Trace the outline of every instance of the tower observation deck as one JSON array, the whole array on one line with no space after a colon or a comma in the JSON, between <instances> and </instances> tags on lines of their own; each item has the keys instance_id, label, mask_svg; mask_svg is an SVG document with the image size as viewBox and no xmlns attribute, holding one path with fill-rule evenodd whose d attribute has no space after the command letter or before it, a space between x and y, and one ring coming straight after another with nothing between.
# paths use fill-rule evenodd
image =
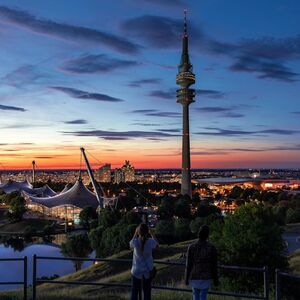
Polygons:
<instances>
[{"instance_id":1,"label":"tower observation deck","mask_svg":"<svg viewBox=\"0 0 300 300\"><path fill-rule=\"evenodd\" d=\"M182 143L182 169L181 192L182 195L187 195L191 196L192 192L191 184L190 161L190 145L189 122L189 105L194 102L195 90L189 87L195 83L195 75L193 72L193 68L189 58L188 39L186 11L185 9L184 16L184 29L182 41L182 52L181 59L180 63L178 67L178 73L176 77L176 84L180 86L176 93L177 95L177 103L182 104L183 112L183 120Z\"/></svg>"}]
</instances>

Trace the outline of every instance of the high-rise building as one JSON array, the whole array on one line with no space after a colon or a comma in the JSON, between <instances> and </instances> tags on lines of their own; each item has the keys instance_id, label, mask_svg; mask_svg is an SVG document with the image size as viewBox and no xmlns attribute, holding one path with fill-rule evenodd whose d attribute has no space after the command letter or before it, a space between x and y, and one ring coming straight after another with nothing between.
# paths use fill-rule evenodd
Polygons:
<instances>
[{"instance_id":1,"label":"high-rise building","mask_svg":"<svg viewBox=\"0 0 300 300\"><path fill-rule=\"evenodd\" d=\"M124 166L123 164L122 170L124 174L124 178L125 182L131 182L135 181L135 170L133 166L132 166L128 160L126 160Z\"/></svg>"},{"instance_id":2,"label":"high-rise building","mask_svg":"<svg viewBox=\"0 0 300 300\"><path fill-rule=\"evenodd\" d=\"M126 160L124 165L120 168L115 169L114 176L114 183L120 184L118 183L122 182L131 182L135 181L135 170L128 160Z\"/></svg>"},{"instance_id":3,"label":"high-rise building","mask_svg":"<svg viewBox=\"0 0 300 300\"><path fill-rule=\"evenodd\" d=\"M125 181L124 176L124 174L121 168L116 168L114 172L114 183L119 184L120 182L124 182Z\"/></svg>"},{"instance_id":4,"label":"high-rise building","mask_svg":"<svg viewBox=\"0 0 300 300\"><path fill-rule=\"evenodd\" d=\"M180 86L180 89L177 90L177 103L182 104L183 110L183 121L182 144L182 169L181 190L181 194L191 196L192 192L191 185L190 160L190 146L189 123L189 105L194 102L195 90L189 87L195 83L195 76L193 72L193 68L189 58L188 43L187 23L186 16L186 12L185 10L184 25L184 29L182 43L182 52L181 59L180 63L178 67L178 73L176 77L176 84Z\"/></svg>"},{"instance_id":5,"label":"high-rise building","mask_svg":"<svg viewBox=\"0 0 300 300\"><path fill-rule=\"evenodd\" d=\"M98 177L99 182L111 182L111 164L105 164L99 168L99 172Z\"/></svg>"}]
</instances>

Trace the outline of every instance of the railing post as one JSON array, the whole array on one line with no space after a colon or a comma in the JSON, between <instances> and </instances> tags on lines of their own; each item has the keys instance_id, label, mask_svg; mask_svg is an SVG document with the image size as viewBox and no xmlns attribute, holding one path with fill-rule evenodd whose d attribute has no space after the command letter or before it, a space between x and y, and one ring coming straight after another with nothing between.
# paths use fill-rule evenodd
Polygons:
<instances>
[{"instance_id":1,"label":"railing post","mask_svg":"<svg viewBox=\"0 0 300 300\"><path fill-rule=\"evenodd\" d=\"M265 300L269 300L269 273L268 268L269 267L265 266L263 271L264 285L264 298Z\"/></svg>"},{"instance_id":2,"label":"railing post","mask_svg":"<svg viewBox=\"0 0 300 300\"><path fill-rule=\"evenodd\" d=\"M23 279L24 282L23 287L23 299L26 300L27 300L27 256L24 256L24 260Z\"/></svg>"},{"instance_id":3,"label":"railing post","mask_svg":"<svg viewBox=\"0 0 300 300\"><path fill-rule=\"evenodd\" d=\"M280 273L279 269L276 269L275 274L275 300L280 300L281 298L281 288L280 277Z\"/></svg>"},{"instance_id":4,"label":"railing post","mask_svg":"<svg viewBox=\"0 0 300 300\"><path fill-rule=\"evenodd\" d=\"M34 253L33 258L33 270L32 277L33 275L32 280L32 300L36 300L36 256Z\"/></svg>"}]
</instances>

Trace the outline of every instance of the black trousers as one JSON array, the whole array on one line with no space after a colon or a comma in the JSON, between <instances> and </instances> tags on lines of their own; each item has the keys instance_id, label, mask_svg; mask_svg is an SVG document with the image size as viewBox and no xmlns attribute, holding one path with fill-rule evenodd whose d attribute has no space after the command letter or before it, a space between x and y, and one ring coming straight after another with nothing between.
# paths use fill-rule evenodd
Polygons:
<instances>
[{"instance_id":1,"label":"black trousers","mask_svg":"<svg viewBox=\"0 0 300 300\"><path fill-rule=\"evenodd\" d=\"M143 300L151 300L151 278L147 279L143 277L142 279L137 278L134 276L132 276L132 283L131 300L137 300L139 299L138 296L141 291L142 289L143 291Z\"/></svg>"}]
</instances>

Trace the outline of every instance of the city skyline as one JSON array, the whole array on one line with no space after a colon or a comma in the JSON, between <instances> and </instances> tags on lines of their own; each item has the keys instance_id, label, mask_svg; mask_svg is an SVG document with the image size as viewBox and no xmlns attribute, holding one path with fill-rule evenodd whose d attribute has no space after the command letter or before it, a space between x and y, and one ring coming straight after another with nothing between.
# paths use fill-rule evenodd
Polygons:
<instances>
[{"instance_id":1,"label":"city skyline","mask_svg":"<svg viewBox=\"0 0 300 300\"><path fill-rule=\"evenodd\" d=\"M137 168L181 168L181 108L176 102L176 88L175 79L181 52L183 9L188 8L190 43L190 55L197 77L195 102L190 110L191 154L191 168L300 168L299 120L300 110L299 93L300 51L299 22L300 4L296 1L252 1L246 4L236 0L228 1L133 0L113 1L104 5L97 1L66 1L54 4L49 1L34 1L0 0L0 96L0 168L29 168L33 159L39 168L78 168L80 163L80 147L84 146L102 163L111 163L113 168L122 166L127 159Z\"/></svg>"}]
</instances>

